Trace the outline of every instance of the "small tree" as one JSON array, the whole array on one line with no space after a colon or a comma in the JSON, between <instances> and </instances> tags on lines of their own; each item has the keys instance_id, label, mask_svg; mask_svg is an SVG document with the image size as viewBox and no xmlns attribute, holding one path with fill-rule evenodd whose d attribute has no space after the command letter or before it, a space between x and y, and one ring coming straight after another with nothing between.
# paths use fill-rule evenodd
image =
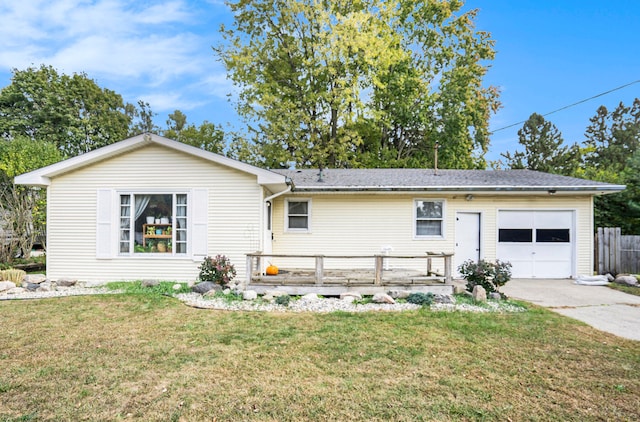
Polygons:
<instances>
[{"instance_id":1,"label":"small tree","mask_svg":"<svg viewBox=\"0 0 640 422\"><path fill-rule=\"evenodd\" d=\"M467 260L457 268L459 272L467 282L466 287L468 291L472 291L476 285L480 285L489 293L495 292L500 293L499 288L507 283L511 277L511 263L498 260L494 263L482 260L479 260L477 263L472 260Z\"/></svg>"}]
</instances>

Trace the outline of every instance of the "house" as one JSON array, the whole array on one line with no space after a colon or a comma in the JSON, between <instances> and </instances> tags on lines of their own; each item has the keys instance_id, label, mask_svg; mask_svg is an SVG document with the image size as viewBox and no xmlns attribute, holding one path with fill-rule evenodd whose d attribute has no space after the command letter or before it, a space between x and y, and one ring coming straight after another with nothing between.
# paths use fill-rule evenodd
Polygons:
<instances>
[{"instance_id":1,"label":"house","mask_svg":"<svg viewBox=\"0 0 640 422\"><path fill-rule=\"evenodd\" d=\"M466 170L382 169L270 170L262 169L155 135L146 133L19 176L14 183L48 188L47 274L50 278L71 277L83 280L131 280L149 278L172 280L195 280L201 260L207 255L226 254L236 266L240 280L245 278L246 253L260 251L266 254L374 255L384 252L396 255L421 255L428 251L454 253L454 267L468 259L504 260L512 262L514 277L564 278L593 272L593 196L622 191L622 186L523 170L498 171Z\"/></svg>"}]
</instances>

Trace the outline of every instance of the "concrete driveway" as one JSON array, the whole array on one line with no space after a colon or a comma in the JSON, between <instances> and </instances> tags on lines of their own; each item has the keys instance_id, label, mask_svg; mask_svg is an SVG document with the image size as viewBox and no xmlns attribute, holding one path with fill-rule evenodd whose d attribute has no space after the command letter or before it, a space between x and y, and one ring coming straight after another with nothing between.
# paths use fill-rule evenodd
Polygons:
<instances>
[{"instance_id":1,"label":"concrete driveway","mask_svg":"<svg viewBox=\"0 0 640 422\"><path fill-rule=\"evenodd\" d=\"M604 286L594 286L576 285L573 280L563 279L548 280L526 279L512 279L504 286L500 290L509 297L526 301L549 309L556 312L584 322L599 330L611 333L624 338L640 341L640 297L620 292Z\"/></svg>"}]
</instances>

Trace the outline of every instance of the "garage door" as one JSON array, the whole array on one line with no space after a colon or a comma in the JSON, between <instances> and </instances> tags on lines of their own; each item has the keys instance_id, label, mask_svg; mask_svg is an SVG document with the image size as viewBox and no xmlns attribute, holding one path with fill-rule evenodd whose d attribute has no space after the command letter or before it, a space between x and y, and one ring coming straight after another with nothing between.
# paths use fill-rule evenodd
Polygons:
<instances>
[{"instance_id":1,"label":"garage door","mask_svg":"<svg viewBox=\"0 0 640 422\"><path fill-rule=\"evenodd\" d=\"M573 276L574 248L574 211L523 211L507 210L498 212L498 241L497 256L499 260L511 262L513 278L567 278Z\"/></svg>"}]
</instances>

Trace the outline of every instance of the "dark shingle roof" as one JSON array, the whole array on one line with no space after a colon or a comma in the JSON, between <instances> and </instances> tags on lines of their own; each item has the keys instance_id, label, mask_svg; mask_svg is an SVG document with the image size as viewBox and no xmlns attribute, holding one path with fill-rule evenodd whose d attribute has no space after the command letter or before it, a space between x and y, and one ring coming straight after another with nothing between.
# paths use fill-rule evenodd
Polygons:
<instances>
[{"instance_id":1,"label":"dark shingle roof","mask_svg":"<svg viewBox=\"0 0 640 422\"><path fill-rule=\"evenodd\" d=\"M294 191L403 191L420 190L453 191L583 191L606 193L623 190L624 186L528 170L449 170L445 169L436 171L432 169L324 169L320 181L318 169L307 169L303 170L272 170L289 178L294 184Z\"/></svg>"}]
</instances>

